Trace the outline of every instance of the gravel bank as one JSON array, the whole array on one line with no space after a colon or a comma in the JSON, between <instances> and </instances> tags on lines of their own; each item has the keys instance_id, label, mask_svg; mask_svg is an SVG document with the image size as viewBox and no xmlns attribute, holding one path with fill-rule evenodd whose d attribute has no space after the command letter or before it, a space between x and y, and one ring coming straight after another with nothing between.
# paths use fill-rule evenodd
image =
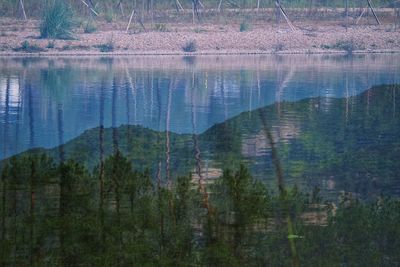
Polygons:
<instances>
[{"instance_id":1,"label":"gravel bank","mask_svg":"<svg viewBox=\"0 0 400 267\"><path fill-rule=\"evenodd\" d=\"M39 54L46 55L101 55L105 54L130 55L186 54L181 47L192 41L196 43L196 54L233 54L308 53L367 53L400 52L400 29L389 23L378 26L370 25L353 26L347 29L337 23L308 23L304 21L295 23L296 31L292 31L283 23L277 26L273 23L264 23L252 24L249 30L240 33L240 24L219 25L213 24L191 25L174 23L164 25L163 31L157 31L154 26L146 25L146 32L137 27L126 34L125 23L99 24L96 32L87 35L80 28L75 35L77 40L55 40L39 39L38 20L30 20L26 22L2 18L0 22L0 55L23 55L32 54L36 55L40 52L27 53L25 50L15 51L25 41L35 47L43 49ZM112 51L102 52L100 46L107 44L112 44Z\"/></svg>"}]
</instances>

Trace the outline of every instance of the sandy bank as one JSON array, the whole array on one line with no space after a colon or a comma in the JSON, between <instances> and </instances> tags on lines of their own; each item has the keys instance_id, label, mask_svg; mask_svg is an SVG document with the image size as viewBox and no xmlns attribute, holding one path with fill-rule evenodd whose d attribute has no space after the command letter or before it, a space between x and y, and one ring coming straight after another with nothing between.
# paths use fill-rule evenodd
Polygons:
<instances>
[{"instance_id":1,"label":"sandy bank","mask_svg":"<svg viewBox=\"0 0 400 267\"><path fill-rule=\"evenodd\" d=\"M134 27L129 33L125 32L125 23L100 24L96 32L87 35L80 28L75 35L77 40L55 40L39 39L38 20L32 20L25 22L1 18L0 23L0 55L6 56L11 55L45 55L49 56L58 55L103 55L107 54L116 55L184 55L183 46L192 41L196 43L196 50L193 54L203 55L218 54L269 54L273 53L286 54L331 53L386 53L400 52L400 29L389 23L385 23L379 26L371 25L352 26L347 29L339 23L323 22L319 23L303 21L295 23L296 31L292 31L283 23L277 26L272 22L253 23L247 31L241 32L239 24L210 24L192 25L173 23L164 25L163 31L155 29L154 25L148 25L146 31ZM23 50L15 51L25 41L34 47L39 47L44 50L40 52L27 53ZM112 44L112 51L102 52L100 46Z\"/></svg>"}]
</instances>

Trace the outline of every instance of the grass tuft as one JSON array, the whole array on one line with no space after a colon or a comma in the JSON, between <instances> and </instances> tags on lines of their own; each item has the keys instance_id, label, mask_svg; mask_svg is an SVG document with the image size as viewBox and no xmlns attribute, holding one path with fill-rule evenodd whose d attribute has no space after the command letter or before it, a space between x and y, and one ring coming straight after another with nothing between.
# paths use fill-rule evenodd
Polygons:
<instances>
[{"instance_id":1,"label":"grass tuft","mask_svg":"<svg viewBox=\"0 0 400 267\"><path fill-rule=\"evenodd\" d=\"M101 51L99 52L110 52L114 51L115 48L113 39L112 38L106 43L93 46L97 48Z\"/></svg>"},{"instance_id":2,"label":"grass tuft","mask_svg":"<svg viewBox=\"0 0 400 267\"><path fill-rule=\"evenodd\" d=\"M46 47L47 48L51 49L54 48L55 48L55 42L53 41L49 41Z\"/></svg>"},{"instance_id":3,"label":"grass tuft","mask_svg":"<svg viewBox=\"0 0 400 267\"><path fill-rule=\"evenodd\" d=\"M193 40L188 42L182 47L182 48L184 52L196 52L197 50L197 43Z\"/></svg>"},{"instance_id":4,"label":"grass tuft","mask_svg":"<svg viewBox=\"0 0 400 267\"><path fill-rule=\"evenodd\" d=\"M54 1L49 1L44 10L42 17L40 28L40 38L65 39L73 39L73 28L75 27L75 23L73 19L73 12L70 6L69 6L60 0L52 0Z\"/></svg>"},{"instance_id":5,"label":"grass tuft","mask_svg":"<svg viewBox=\"0 0 400 267\"><path fill-rule=\"evenodd\" d=\"M240 32L242 32L249 31L251 28L251 26L248 22L244 21L240 24Z\"/></svg>"},{"instance_id":6,"label":"grass tuft","mask_svg":"<svg viewBox=\"0 0 400 267\"><path fill-rule=\"evenodd\" d=\"M95 23L91 21L86 21L88 22L84 23L83 30L84 28L84 33L85 33L89 34L97 31L97 28Z\"/></svg>"},{"instance_id":7,"label":"grass tuft","mask_svg":"<svg viewBox=\"0 0 400 267\"><path fill-rule=\"evenodd\" d=\"M154 25L154 30L160 32L167 32L169 31L166 25L167 24L162 23L158 23Z\"/></svg>"},{"instance_id":8,"label":"grass tuft","mask_svg":"<svg viewBox=\"0 0 400 267\"><path fill-rule=\"evenodd\" d=\"M105 13L105 17L104 17L107 23L112 23L114 20L114 15L111 9L107 9L107 11Z\"/></svg>"},{"instance_id":9,"label":"grass tuft","mask_svg":"<svg viewBox=\"0 0 400 267\"><path fill-rule=\"evenodd\" d=\"M336 44L330 45L324 45L326 44L321 45L321 48L326 49L331 49L342 50L346 52L346 53L350 55L351 53L352 55L355 50L364 50L365 48L363 45L355 43L354 40L340 40L335 43Z\"/></svg>"},{"instance_id":10,"label":"grass tuft","mask_svg":"<svg viewBox=\"0 0 400 267\"><path fill-rule=\"evenodd\" d=\"M18 52L34 53L46 51L44 49L40 47L35 44L31 44L27 41L23 41L25 42L22 42L20 47L13 48L13 51Z\"/></svg>"}]
</instances>

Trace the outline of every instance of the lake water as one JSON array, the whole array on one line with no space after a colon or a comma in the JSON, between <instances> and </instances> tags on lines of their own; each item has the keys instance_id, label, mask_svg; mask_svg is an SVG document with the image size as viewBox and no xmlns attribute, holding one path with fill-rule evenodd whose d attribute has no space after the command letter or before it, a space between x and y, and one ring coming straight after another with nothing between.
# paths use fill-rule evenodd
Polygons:
<instances>
[{"instance_id":1,"label":"lake water","mask_svg":"<svg viewBox=\"0 0 400 267\"><path fill-rule=\"evenodd\" d=\"M214 125L235 117L241 121L227 131L222 131L223 137L229 139L239 131L240 148L229 152L251 164L256 175L271 164L264 161L269 148L265 137L251 123L254 119L251 112L259 108L274 104L274 120L271 124L271 130L277 142L282 143L281 152L288 177L295 179L296 175L306 180L318 174L324 178L322 187L338 190L347 188L349 179L341 183L335 180L333 173L343 171L335 168L339 166L350 176L359 173L347 165L329 165L330 172L318 170L317 165L327 162L331 156L312 156L310 151L327 151L327 140L340 135L341 139L332 141L331 145L340 150L347 150L352 146L359 154L364 141L376 145L382 144L382 148L372 151L388 155L387 149L398 149L398 136L399 113L396 100L397 91L393 89L392 98L380 97L377 89L370 94L367 90L376 85L400 83L400 55L326 56L303 55L267 56L143 57L85 58L0 58L0 160L32 148L38 147L51 148L63 144L80 135L85 131L99 126L116 127L126 124L143 126L158 131L169 131L179 134L201 134ZM379 133L361 129L360 118L365 118L375 113L374 122L381 126L381 120L388 120ZM396 188L398 163L379 164L379 171L390 171L391 182L377 187L390 186ZM216 163L225 151L200 144L204 158ZM308 138L314 140L314 150L307 150L304 141ZM358 99L364 92L368 92L367 102ZM220 168L227 162L222 160L214 166ZM302 107L288 106L289 103L298 103ZM301 100L311 99L306 105ZM312 117L319 118L313 125ZM304 165L304 160L315 165ZM351 126L358 127L360 131L355 131ZM205 140L204 144L210 141L209 135ZM340 133L341 125L347 126ZM368 186L366 193L371 192Z\"/></svg>"}]
</instances>

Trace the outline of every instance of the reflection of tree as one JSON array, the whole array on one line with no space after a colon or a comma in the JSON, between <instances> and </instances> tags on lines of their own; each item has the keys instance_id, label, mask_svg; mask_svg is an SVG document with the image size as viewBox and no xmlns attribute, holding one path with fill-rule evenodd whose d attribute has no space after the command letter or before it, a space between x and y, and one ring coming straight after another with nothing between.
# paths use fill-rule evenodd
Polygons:
<instances>
[{"instance_id":1,"label":"reflection of tree","mask_svg":"<svg viewBox=\"0 0 400 267\"><path fill-rule=\"evenodd\" d=\"M18 97L17 112L16 110L17 116L16 123L15 138L16 142L15 146L15 151L19 151L19 147L20 139L19 141L20 135L20 122L22 110L22 90L23 92L22 87L23 89L22 81L25 81L25 71L23 75L24 76L18 78Z\"/></svg>"},{"instance_id":2,"label":"reflection of tree","mask_svg":"<svg viewBox=\"0 0 400 267\"><path fill-rule=\"evenodd\" d=\"M195 74L193 69L192 75L191 88L191 101L192 133L192 137L194 144L194 149L196 164L195 171L196 169L196 175L198 176L199 180L198 182L199 190L203 197L203 203L205 208L207 209L208 213L210 213L209 207L208 194L205 188L204 182L205 183L203 175L201 168L201 153L200 149L198 136L196 132L196 104L193 96L197 87L196 84L196 79Z\"/></svg>"},{"instance_id":3,"label":"reflection of tree","mask_svg":"<svg viewBox=\"0 0 400 267\"><path fill-rule=\"evenodd\" d=\"M275 175L277 179L277 182L279 191L279 195L282 202L285 208L280 212L286 213L288 236L292 236L295 235L292 218L291 219L291 214L288 213L289 209L289 205L286 188L285 187L283 172L280 159L276 147L275 142L271 133L267 120L265 109L259 109L259 115L261 122L262 126L268 141L271 148L271 156L275 171ZM300 266L299 262L299 258L295 241L291 238L288 239L291 251L292 263L292 267L298 267Z\"/></svg>"},{"instance_id":4,"label":"reflection of tree","mask_svg":"<svg viewBox=\"0 0 400 267\"><path fill-rule=\"evenodd\" d=\"M118 138L117 119L116 111L117 101L117 86L115 77L114 77L112 85L112 115L112 119L113 139L113 145L114 153L116 153L119 149Z\"/></svg>"},{"instance_id":5,"label":"reflection of tree","mask_svg":"<svg viewBox=\"0 0 400 267\"><path fill-rule=\"evenodd\" d=\"M170 129L170 118L171 114L172 94L172 81L170 81L168 87L167 103L166 118L166 153L165 151L166 157L166 180L168 188L171 188L172 184L172 182L170 179Z\"/></svg>"},{"instance_id":6,"label":"reflection of tree","mask_svg":"<svg viewBox=\"0 0 400 267\"><path fill-rule=\"evenodd\" d=\"M28 93L28 107L29 125L29 143L30 148L34 147L35 145L35 141L34 122L34 111L33 107L32 90L31 86L28 82L26 85L26 86Z\"/></svg>"},{"instance_id":7,"label":"reflection of tree","mask_svg":"<svg viewBox=\"0 0 400 267\"><path fill-rule=\"evenodd\" d=\"M7 145L9 122L10 104L10 78L8 75L6 83L6 88L5 107L5 121L4 130L3 154L3 158L6 158L7 156Z\"/></svg>"},{"instance_id":8,"label":"reflection of tree","mask_svg":"<svg viewBox=\"0 0 400 267\"><path fill-rule=\"evenodd\" d=\"M100 238L101 244L100 249L103 253L105 249L105 238L104 219L105 221L104 214L104 190L105 192L104 185L104 99L105 81L103 80L100 87L100 94L99 117L99 206L100 228Z\"/></svg>"},{"instance_id":9,"label":"reflection of tree","mask_svg":"<svg viewBox=\"0 0 400 267\"><path fill-rule=\"evenodd\" d=\"M65 158L64 151L64 131L63 110L63 106L60 102L57 106L57 126L58 132L59 154L59 158L60 162L64 162Z\"/></svg>"},{"instance_id":10,"label":"reflection of tree","mask_svg":"<svg viewBox=\"0 0 400 267\"><path fill-rule=\"evenodd\" d=\"M133 105L134 115L134 119L133 123L136 124L137 120L137 95L135 85L131 76L127 68L125 68L125 73L131 90L133 95Z\"/></svg>"}]
</instances>

